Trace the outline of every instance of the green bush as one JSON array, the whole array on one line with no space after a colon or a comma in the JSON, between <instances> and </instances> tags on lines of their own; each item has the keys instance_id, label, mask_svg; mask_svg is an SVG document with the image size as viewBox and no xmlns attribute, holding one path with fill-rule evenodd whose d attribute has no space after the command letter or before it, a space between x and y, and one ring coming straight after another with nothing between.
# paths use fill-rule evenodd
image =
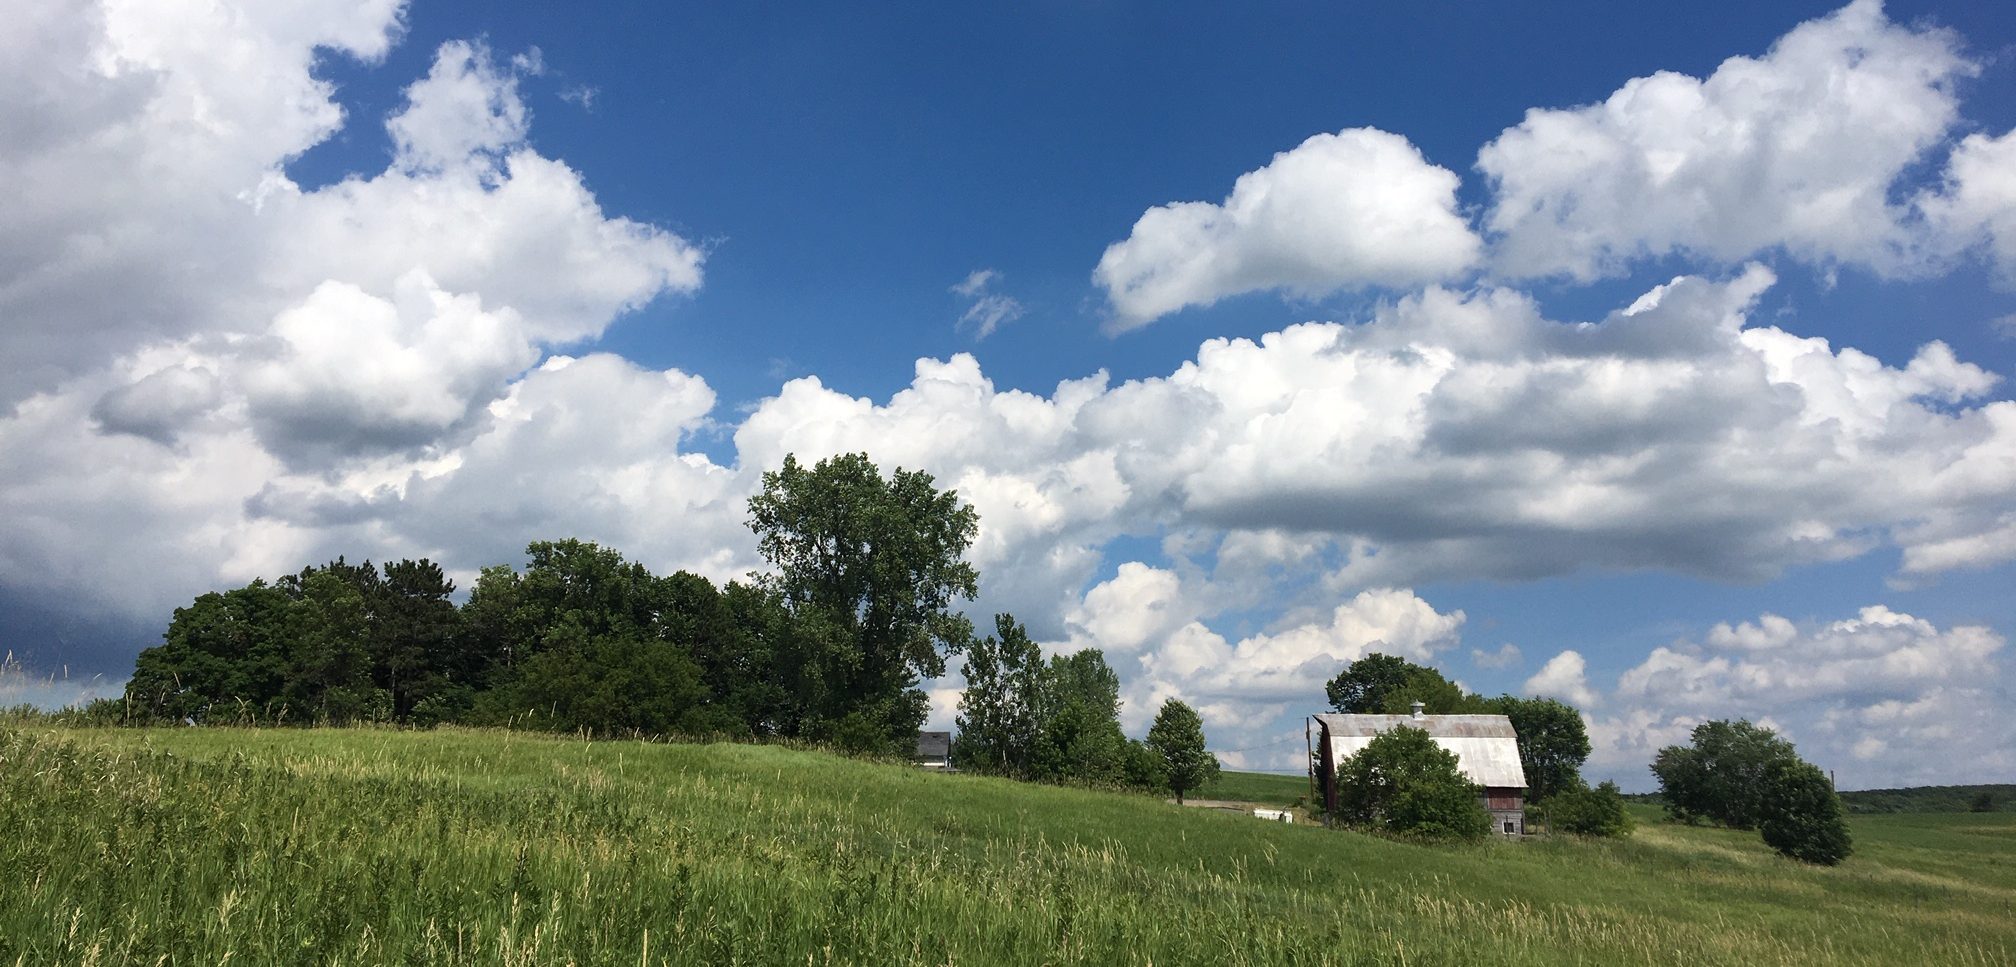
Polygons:
<instances>
[{"instance_id":1,"label":"green bush","mask_svg":"<svg viewBox=\"0 0 2016 967\"><path fill-rule=\"evenodd\" d=\"M1479 801L1479 790L1460 773L1457 756L1439 747L1424 730L1401 726L1375 736L1366 747L1340 764L1337 775L1337 818L1350 825L1393 833L1435 839L1481 839L1491 830L1491 818Z\"/></svg>"},{"instance_id":2,"label":"green bush","mask_svg":"<svg viewBox=\"0 0 2016 967\"><path fill-rule=\"evenodd\" d=\"M1551 831L1585 836L1612 837L1629 834L1633 824L1619 788L1614 782L1607 781L1594 788L1579 784L1560 791L1530 810Z\"/></svg>"},{"instance_id":3,"label":"green bush","mask_svg":"<svg viewBox=\"0 0 2016 967\"><path fill-rule=\"evenodd\" d=\"M1760 793L1762 817L1759 826L1764 842L1782 854L1801 861L1823 865L1836 865L1851 853L1852 845L1840 802L1825 774L1817 767L1804 761L1776 762L1766 771Z\"/></svg>"}]
</instances>

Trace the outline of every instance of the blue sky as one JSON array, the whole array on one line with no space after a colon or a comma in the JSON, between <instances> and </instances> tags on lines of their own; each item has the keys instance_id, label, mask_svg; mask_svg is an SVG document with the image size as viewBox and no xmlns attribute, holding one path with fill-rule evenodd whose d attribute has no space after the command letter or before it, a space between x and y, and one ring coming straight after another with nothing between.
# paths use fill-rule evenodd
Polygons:
<instances>
[{"instance_id":1,"label":"blue sky","mask_svg":"<svg viewBox=\"0 0 2016 967\"><path fill-rule=\"evenodd\" d=\"M435 556L466 577L534 539L582 535L652 564L732 578L756 565L739 508L767 461L851 449L932 471L982 508L983 611L1012 608L1055 648L1102 646L1122 670L1133 715L1174 694L1202 705L1213 741L1250 768L1292 766L1296 725L1343 661L1382 647L1437 664L1477 690L1569 696L1589 711L1600 772L1642 787L1649 752L1707 716L1767 718L1855 784L2007 779L2016 734L1951 709L2006 706L2016 570L2016 135L2016 16L1992 4L1701 4L1652 11L1600 4L1350 7L1068 3L870 13L817 4L682 9L377 1L271 10L90 3L29 18L5 67L0 168L25 189L0 236L1 441L0 642L40 673L119 679L177 602L328 556ZM69 686L12 684L50 701ZM933 687L944 719L956 678Z\"/></svg>"}]
</instances>

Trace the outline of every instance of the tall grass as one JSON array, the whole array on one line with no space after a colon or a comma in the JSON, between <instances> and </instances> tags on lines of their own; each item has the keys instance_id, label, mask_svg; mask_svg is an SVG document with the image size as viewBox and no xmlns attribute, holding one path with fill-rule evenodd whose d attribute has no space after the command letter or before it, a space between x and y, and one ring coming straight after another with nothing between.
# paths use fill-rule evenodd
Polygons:
<instances>
[{"instance_id":1,"label":"tall grass","mask_svg":"<svg viewBox=\"0 0 2016 967\"><path fill-rule=\"evenodd\" d=\"M1836 870L1811 869L1772 856L1749 835L1653 826L1626 843L1558 841L1435 848L1173 807L1144 798L918 771L778 747L587 742L503 732L354 730L89 730L27 726L0 733L0 964L656 964L1891 963L2009 963L2016 944L2016 830L2005 817L1948 817L1929 825L1858 819L1858 856Z\"/></svg>"}]
</instances>

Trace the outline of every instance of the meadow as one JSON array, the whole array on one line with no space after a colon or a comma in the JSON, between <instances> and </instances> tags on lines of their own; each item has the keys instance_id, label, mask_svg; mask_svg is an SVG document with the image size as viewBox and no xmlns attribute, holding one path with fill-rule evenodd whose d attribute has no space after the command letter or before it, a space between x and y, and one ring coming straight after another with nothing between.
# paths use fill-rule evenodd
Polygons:
<instances>
[{"instance_id":1,"label":"meadow","mask_svg":"<svg viewBox=\"0 0 2016 967\"><path fill-rule=\"evenodd\" d=\"M594 741L488 731L89 729L23 724L0 732L0 964L1617 964L2011 963L2016 957L2016 815L1856 816L1857 854L1839 868L1810 868L1770 854L1753 834L1647 823L1624 841L1542 840L1434 847L1170 805L1153 798L932 773L779 746Z\"/></svg>"}]
</instances>

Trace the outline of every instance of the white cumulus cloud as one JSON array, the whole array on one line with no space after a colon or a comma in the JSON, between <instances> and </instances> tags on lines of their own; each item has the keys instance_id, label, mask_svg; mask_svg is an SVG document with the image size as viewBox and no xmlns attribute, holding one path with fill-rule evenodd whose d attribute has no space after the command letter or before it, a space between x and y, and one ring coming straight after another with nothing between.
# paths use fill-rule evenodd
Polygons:
<instances>
[{"instance_id":1,"label":"white cumulus cloud","mask_svg":"<svg viewBox=\"0 0 2016 967\"><path fill-rule=\"evenodd\" d=\"M1165 314L1247 292L1277 290L1308 297L1364 286L1406 287L1445 279L1464 271L1476 260L1480 245L1456 207L1457 176L1429 162L1403 137L1369 127L1313 136L1294 149L1277 154L1268 165L1240 176L1223 203L1185 202L1151 208L1136 222L1128 238L1107 248L1093 276L1115 307L1114 330L1138 328Z\"/></svg>"},{"instance_id":2,"label":"white cumulus cloud","mask_svg":"<svg viewBox=\"0 0 2016 967\"><path fill-rule=\"evenodd\" d=\"M1955 81L1978 70L1951 32L1891 23L1877 0L1858 0L1833 14L1798 25L1760 57L1731 57L1705 79L1666 71L1631 80L1599 104L1565 109L1536 109L1481 150L1477 164L1495 196L1484 224L1493 238L1493 266L1507 276L1565 275L1584 280L1618 271L1632 259L1680 252L1732 263L1772 249L1815 264L1855 264L1889 274L1915 271L1932 241L1910 208L1891 197L1900 177L1943 141L1959 119Z\"/></svg>"},{"instance_id":3,"label":"white cumulus cloud","mask_svg":"<svg viewBox=\"0 0 2016 967\"><path fill-rule=\"evenodd\" d=\"M2002 713L2010 699L2003 660L2006 637L1982 625L1941 626L1876 604L1847 619L1799 623L1768 613L1754 622L1716 625L1702 639L1658 647L1619 677L1608 710L1592 722L1597 767L1643 784L1643 769L1661 746L1685 742L1688 731L1702 720L1744 718L1768 724L1792 738L1806 758L1839 773L1844 787L1963 781L1968 776L2003 773L2016 766L2016 734Z\"/></svg>"}]
</instances>

